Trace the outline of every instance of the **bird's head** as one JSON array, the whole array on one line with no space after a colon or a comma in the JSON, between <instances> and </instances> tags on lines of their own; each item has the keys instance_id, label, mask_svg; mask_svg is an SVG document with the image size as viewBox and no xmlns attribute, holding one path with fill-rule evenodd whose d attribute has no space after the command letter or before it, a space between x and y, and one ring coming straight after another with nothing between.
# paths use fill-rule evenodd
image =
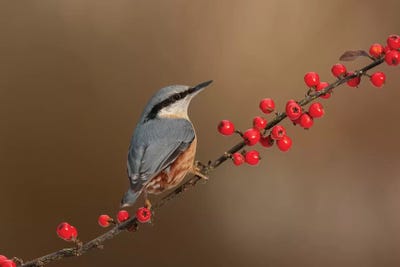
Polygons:
<instances>
[{"instance_id":1,"label":"bird's head","mask_svg":"<svg viewBox=\"0 0 400 267\"><path fill-rule=\"evenodd\" d=\"M187 111L189 105L192 98L210 84L213 81L211 80L199 84L193 87L182 85L174 85L165 87L161 89L151 98L146 107L142 115L142 122L148 121L157 117L162 118L188 118Z\"/></svg>"}]
</instances>

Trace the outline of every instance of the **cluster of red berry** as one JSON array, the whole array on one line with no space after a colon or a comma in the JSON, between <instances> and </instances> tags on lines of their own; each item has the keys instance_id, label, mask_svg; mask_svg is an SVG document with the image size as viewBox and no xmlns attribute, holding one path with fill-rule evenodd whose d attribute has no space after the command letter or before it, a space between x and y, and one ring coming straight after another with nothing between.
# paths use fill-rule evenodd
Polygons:
<instances>
[{"instance_id":1,"label":"cluster of red berry","mask_svg":"<svg viewBox=\"0 0 400 267\"><path fill-rule=\"evenodd\" d=\"M234 124L228 120L222 120L218 125L218 131L223 135L231 135L235 133L240 134L247 146L253 146L259 143L265 147L271 147L275 142L280 151L288 151L292 145L292 139L286 134L286 130L282 125L275 125L283 119L282 114L277 113L277 118L269 125L265 118L258 116L254 117L253 122L253 127L243 132L236 130ZM306 130L314 125L314 119L322 117L325 112L321 103L317 102L310 104L307 111L302 107L307 102L298 102L294 100L290 100L286 103L285 114L295 125L299 125ZM371 45L369 52L369 57L374 60L385 60L388 65L395 66L399 65L400 51L400 36L396 35L390 35L387 39L387 47L377 44ZM346 66L339 63L332 66L331 71L333 75L340 80L347 78L347 84L351 87L357 87L361 81L361 75L368 76L372 84L377 87L382 87L386 79L384 72L376 72L371 75L365 73L361 73L356 75L352 72L347 72ZM315 72L308 72L304 77L304 82L309 88L307 95L313 95L326 99L331 98L332 88L328 90L329 83L320 81L319 75ZM257 165L260 159L260 155L258 151L254 150L247 151L243 150L229 155L235 165L239 166L246 162L250 165ZM263 113L268 114L272 113L275 109L275 102L270 98L266 98L261 100L259 107ZM365 51L363 55L368 55Z\"/></svg>"},{"instance_id":2,"label":"cluster of red berry","mask_svg":"<svg viewBox=\"0 0 400 267\"><path fill-rule=\"evenodd\" d=\"M312 127L314 122L314 118L319 118L323 116L325 112L321 103L317 102L313 103L309 106L307 113L303 110L299 103L294 100L289 100L286 105L286 114L287 116L293 123L295 125L299 124L302 128L307 129L311 128ZM329 92L329 96L330 98L330 94Z\"/></svg>"},{"instance_id":3,"label":"cluster of red berry","mask_svg":"<svg viewBox=\"0 0 400 267\"><path fill-rule=\"evenodd\" d=\"M0 267L16 267L16 263L12 260L7 258L6 256L2 255L0 255Z\"/></svg>"},{"instance_id":4,"label":"cluster of red berry","mask_svg":"<svg viewBox=\"0 0 400 267\"><path fill-rule=\"evenodd\" d=\"M400 36L398 35L390 35L387 39L387 46L383 47L379 44L375 44L371 46L370 53L372 57L378 58L382 57L384 54L386 63L390 66L396 66L399 64L400 60Z\"/></svg>"},{"instance_id":5,"label":"cluster of red berry","mask_svg":"<svg viewBox=\"0 0 400 267\"><path fill-rule=\"evenodd\" d=\"M268 135L266 133L266 129L268 124L266 118L257 115L253 120L253 127L247 130L243 134L239 131L235 130L234 124L228 120L222 120L218 126L218 131L224 135L232 135L233 133L237 133L241 135L246 145L253 146L259 143L264 147L271 147L275 143L280 150L284 152L289 150L292 145L292 140L286 133L286 129L281 125L274 125ZM310 105L308 112L304 112L301 106L295 100L289 100L286 105L286 114L292 121L294 125L298 124L302 127L306 129L310 128L313 124L313 119L322 117L324 113L323 105L317 102ZM260 155L258 151L254 150L248 151L236 152L229 156L232 158L234 164L238 166L245 162L251 165L256 165L260 159ZM275 102L270 98L261 99L259 106L262 112L266 114L272 113L275 109ZM318 77L318 84L320 84L318 76L312 75L314 73L308 73L307 77Z\"/></svg>"},{"instance_id":6,"label":"cluster of red berry","mask_svg":"<svg viewBox=\"0 0 400 267\"><path fill-rule=\"evenodd\" d=\"M378 43L375 43L370 46L369 53L371 59L376 60L384 59L386 63L390 66L397 66L400 61L400 35L390 35L387 39L387 44L388 45L384 46ZM379 88L383 86L385 82L386 78L385 74L382 72L376 72L371 75L364 73L362 74L369 77L371 82L374 86ZM343 65L339 66L335 65L332 69L332 73L338 78L345 77L354 73L347 73L346 69ZM350 87L356 87L360 84L361 76L358 76L346 82Z\"/></svg>"},{"instance_id":7,"label":"cluster of red berry","mask_svg":"<svg viewBox=\"0 0 400 267\"><path fill-rule=\"evenodd\" d=\"M144 207L140 207L136 212L136 218L138 222L142 223L146 223L150 221L152 215L150 210L148 208ZM98 224L103 227L108 227L111 223L115 223L114 219L112 218L108 215L100 215L98 219ZM120 210L117 214L117 219L118 223L120 223L124 222L130 218L130 215L128 211L124 210Z\"/></svg>"},{"instance_id":8,"label":"cluster of red berry","mask_svg":"<svg viewBox=\"0 0 400 267\"><path fill-rule=\"evenodd\" d=\"M235 130L234 124L228 120L222 120L218 126L218 131L222 134L228 136L236 133L240 134L247 146L253 146L259 143L265 147L271 147L274 143L276 141L278 148L282 151L287 151L291 146L292 142L289 136L286 135L286 130L283 126L279 125L274 126L268 135L263 134L262 131L266 128L268 123L266 118L259 116L253 117L253 127L242 133L242 132ZM245 162L250 165L257 165L261 158L259 152L255 150L251 150L249 151L235 152L230 156L236 166L242 165ZM267 114L272 113L275 109L275 102L270 98L266 98L261 100L259 107L263 113Z\"/></svg>"},{"instance_id":9,"label":"cluster of red berry","mask_svg":"<svg viewBox=\"0 0 400 267\"><path fill-rule=\"evenodd\" d=\"M61 222L58 226L56 231L58 236L63 240L68 241L77 242L78 233L77 229L73 226L66 222ZM136 212L136 218L138 222L142 223L146 223L150 221L152 215L150 210L145 207L140 207ZM114 219L108 215L104 214L99 216L98 220L98 224L103 227L107 227L115 223ZM117 222L122 223L130 218L128 211L124 210L120 210L117 214ZM4 267L1 264L0 267Z\"/></svg>"}]
</instances>

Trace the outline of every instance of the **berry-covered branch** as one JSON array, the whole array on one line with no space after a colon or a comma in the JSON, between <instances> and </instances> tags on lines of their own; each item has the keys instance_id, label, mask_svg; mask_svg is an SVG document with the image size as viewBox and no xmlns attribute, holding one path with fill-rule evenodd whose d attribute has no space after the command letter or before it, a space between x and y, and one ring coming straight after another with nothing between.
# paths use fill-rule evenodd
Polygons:
<instances>
[{"instance_id":1,"label":"berry-covered branch","mask_svg":"<svg viewBox=\"0 0 400 267\"><path fill-rule=\"evenodd\" d=\"M287 129L278 124L286 118L290 119L293 123L307 129L313 126L314 120L323 116L325 112L321 103L317 102L312 103L307 110L306 106L318 98L329 98L336 87L346 83L351 87L357 87L363 77L368 77L373 85L379 88L384 84L386 78L384 72L376 72L369 76L368 71L385 62L390 66L397 66L400 61L400 36L392 35L387 38L387 46L376 44L371 45L368 53L364 51L349 51L343 54L340 59L344 61L353 60L362 56L370 58L373 62L354 72L348 72L343 64L336 64L331 68L332 73L337 79L332 83L321 82L318 73L310 72L305 75L304 80L309 89L303 99L297 101L289 100L286 105L285 112L276 112L274 118L268 122L266 118L258 116L253 119L253 127L243 132L236 130L233 123L228 120L221 121L217 128L220 133L227 136L237 133L243 139L226 152L216 159L205 164L198 163L198 168L202 174L207 175L230 158L236 166L246 163L250 165L257 165L260 159L260 153L255 150L244 151L244 147L249 147L259 144L267 148L276 144L281 151L288 151L292 144L292 140L287 134ZM76 228L65 222L61 223L57 228L57 233L59 237L74 244L71 248L64 248L52 253L35 259L25 263L17 258L10 259L0 254L0 267L15 267L16 265L24 267L38 267L68 257L79 256L95 249L101 249L106 241L115 237L119 234L126 231L133 232L137 231L140 224L150 222L152 213L148 206L139 208L134 216L130 216L128 212L124 210L119 211L115 220L108 215L99 215L98 224L103 227L114 225L110 230L88 242L83 242L78 239L78 232ZM158 209L188 189L196 185L201 177L193 176L152 206L152 210ZM259 102L261 111L266 114L273 114L275 110L275 102L268 97Z\"/></svg>"},{"instance_id":2,"label":"berry-covered branch","mask_svg":"<svg viewBox=\"0 0 400 267\"><path fill-rule=\"evenodd\" d=\"M201 172L206 175L226 161L231 158L236 165L240 165L246 161L246 154L248 155L247 162L251 165L257 164L259 160L259 154L252 151L247 152L243 157L239 156L238 152L248 145L249 146L256 145L259 141L264 147L269 147L273 145L274 140L280 141L287 137L286 132L282 134L286 130L282 127L274 128L283 136L275 138L270 138L270 135L264 135L271 129L287 117L291 115L295 124L297 119L302 117L301 107L306 105L320 97L329 98L333 89L347 82L350 87L357 87L361 80L361 76L366 75L368 71L381 64L386 61L390 65L397 66L400 61L400 53L396 53L395 59L385 57L383 46L379 45L381 49L379 53L374 53L373 50L378 44L373 44L370 49L371 57L373 62L358 70L347 74L345 66L341 64L335 64L332 68L333 75L338 78L334 83L329 84L325 82L320 82L318 74L311 72L307 73L304 78L307 85L311 88L303 99L297 101L289 100L286 108L286 112L277 113L274 119L267 123L266 119L259 117L255 117L253 121L253 128L248 129L244 134L239 133L243 137L242 141L238 143L214 161L201 166ZM156 207L160 207L187 189L194 186L202 178L194 176L166 196L157 203ZM221 134L226 135L230 135L236 132L233 123L227 120L222 120L218 127ZM268 114L273 112L275 108L275 104L272 99L267 98L260 101L260 108L264 114ZM344 61L348 61L357 57L352 50L343 54L340 59ZM377 87L381 87L385 81L385 76L379 75L378 81L370 80ZM288 142L284 142L279 148L283 151L287 151ZM356 51L359 56L365 56L365 51ZM264 136L260 135L260 130L263 130ZM297 117L293 117L293 113L300 115ZM323 107L318 102L319 110ZM305 112L305 119L310 116ZM348 54L353 54L350 60ZM320 116L313 115L314 119ZM258 127L259 123L264 127ZM383 72L376 72L380 74ZM310 127L303 127L307 129Z\"/></svg>"}]
</instances>

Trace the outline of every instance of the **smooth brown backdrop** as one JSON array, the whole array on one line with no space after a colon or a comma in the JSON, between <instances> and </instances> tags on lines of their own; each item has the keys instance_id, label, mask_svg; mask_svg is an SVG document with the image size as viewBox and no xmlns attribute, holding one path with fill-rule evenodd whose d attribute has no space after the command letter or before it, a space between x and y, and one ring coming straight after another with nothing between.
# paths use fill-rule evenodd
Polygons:
<instances>
[{"instance_id":1,"label":"smooth brown backdrop","mask_svg":"<svg viewBox=\"0 0 400 267\"><path fill-rule=\"evenodd\" d=\"M302 98L306 89L303 83L304 72L318 70L323 80L332 81L330 67L345 49L367 49L372 42L384 42L388 34L400 33L399 0L367 1L278 1L187 1L183 0L157 1L32 0L28 1L0 1L0 254L32 259L68 245L56 237L55 228L59 222L66 220L77 226L82 240L88 240L104 231L97 226L97 216L102 213L114 214L127 184L125 169L126 153L132 131L145 103L157 89L170 84L195 84L212 78L215 83L193 101L190 110L199 138L198 159L205 161L213 159L239 140L218 135L215 129L219 119L230 118L242 129L249 127L252 117L259 114L257 101L264 97L273 97L281 110L288 98ZM257 167L235 167L227 163L213 173L209 183L199 186L157 212L154 225L145 225L137 234L124 234L105 244L104 250L52 264L58 266L400 266L400 128L399 123L400 69L382 66L389 80L383 89L373 88L366 79L358 89L339 88L330 101L324 101L327 113L309 132L290 126L288 130L294 141L293 150L282 154L275 148L263 152L263 162ZM347 66L354 69L368 63L368 59L362 59Z\"/></svg>"}]
</instances>

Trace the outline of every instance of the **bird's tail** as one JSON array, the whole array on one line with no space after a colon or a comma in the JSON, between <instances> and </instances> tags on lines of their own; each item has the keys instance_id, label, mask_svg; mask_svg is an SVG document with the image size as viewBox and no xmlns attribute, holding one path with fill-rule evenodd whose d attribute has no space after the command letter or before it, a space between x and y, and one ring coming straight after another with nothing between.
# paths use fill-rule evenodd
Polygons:
<instances>
[{"instance_id":1,"label":"bird's tail","mask_svg":"<svg viewBox=\"0 0 400 267\"><path fill-rule=\"evenodd\" d=\"M121 208L132 206L135 202L136 200L139 196L141 191L136 191L136 192L131 189L129 189L125 194L121 201Z\"/></svg>"}]
</instances>

